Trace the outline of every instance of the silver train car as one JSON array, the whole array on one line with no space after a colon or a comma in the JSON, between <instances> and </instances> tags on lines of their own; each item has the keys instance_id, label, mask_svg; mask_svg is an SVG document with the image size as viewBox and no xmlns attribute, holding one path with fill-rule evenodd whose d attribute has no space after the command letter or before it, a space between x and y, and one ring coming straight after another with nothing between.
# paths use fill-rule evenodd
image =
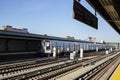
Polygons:
<instances>
[{"instance_id":1,"label":"silver train car","mask_svg":"<svg viewBox=\"0 0 120 80\"><path fill-rule=\"evenodd\" d=\"M84 41L80 40L82 41L78 40L79 41L75 40L51 40L45 39L47 40L43 40L42 43L43 48L44 52L44 53L48 54L52 54L53 53L53 49L56 48L56 50L60 50L61 53L67 53L73 51L79 52L81 48L85 51L96 51L96 49L101 50L109 49L109 48L113 46L110 46L104 43L91 42L87 41Z\"/></svg>"}]
</instances>

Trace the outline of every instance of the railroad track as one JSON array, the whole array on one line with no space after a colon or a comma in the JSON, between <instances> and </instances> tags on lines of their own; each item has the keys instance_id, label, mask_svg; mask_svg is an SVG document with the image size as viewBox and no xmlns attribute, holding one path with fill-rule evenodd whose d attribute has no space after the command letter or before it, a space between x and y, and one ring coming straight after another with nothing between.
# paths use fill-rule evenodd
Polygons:
<instances>
[{"instance_id":1,"label":"railroad track","mask_svg":"<svg viewBox=\"0 0 120 80\"><path fill-rule=\"evenodd\" d=\"M66 63L59 65L55 66L40 70L26 74L20 75L16 77L11 78L9 79L14 79L12 80L17 79L30 80L35 80L39 79L46 80L50 78L58 75L62 73L77 67L82 66L82 64L77 64L80 63L81 63L81 61L77 62L78 61L71 61L73 62Z\"/></svg>"},{"instance_id":2,"label":"railroad track","mask_svg":"<svg viewBox=\"0 0 120 80\"><path fill-rule=\"evenodd\" d=\"M31 63L23 63L25 64L16 65L0 67L0 76L7 76L6 79L29 79L33 78L33 79L37 76L43 75L41 76L48 75L48 78L47 76L45 77L41 77L41 79L44 79L53 77L61 74L68 71L81 66L81 64L77 64L80 63L80 61L74 61L69 63L64 63L66 64L58 65L53 67L42 69L44 70L40 69L32 70L34 68L39 68L39 67L47 64L51 64L60 62L64 61L64 62L67 60L66 59L60 60L59 61L55 60L52 61L51 59L51 63L48 59L48 61L43 61L37 60ZM88 61L90 62L88 63L87 61L84 65L85 66L92 63L98 61L95 59L94 58L93 62ZM15 73L20 73L22 72L28 72L26 73L20 74L12 76L9 76L7 75L17 74ZM55 73L57 73L56 75L52 75ZM75 66L76 63L77 65ZM83 67L83 63L82 65ZM30 70L31 68L31 72ZM72 67L69 67L70 66Z\"/></svg>"},{"instance_id":3,"label":"railroad track","mask_svg":"<svg viewBox=\"0 0 120 80\"><path fill-rule=\"evenodd\" d=\"M14 64L2 65L4 66L0 65L0 74L4 75L3 76L7 74L12 74L13 72L13 74L20 71L24 71L28 69L42 66L48 64L52 64L53 63L69 60L67 59L60 59L59 61L55 59L51 58L53 59L49 58L51 59L45 59L41 60L37 59L32 61L20 62L19 64L19 62Z\"/></svg>"},{"instance_id":4,"label":"railroad track","mask_svg":"<svg viewBox=\"0 0 120 80\"><path fill-rule=\"evenodd\" d=\"M90 78L93 80L109 80L111 76L119 64L120 62L119 58L120 60L120 55L116 57L115 57L113 61L108 65L105 66L107 67L105 67L92 77ZM110 69L111 69L110 72L107 74L106 74L109 69ZM111 68L114 64L114 67L112 69Z\"/></svg>"},{"instance_id":5,"label":"railroad track","mask_svg":"<svg viewBox=\"0 0 120 80\"><path fill-rule=\"evenodd\" d=\"M41 79L46 80L57 76L64 73L79 67L83 66L83 64L82 62L83 62L83 61L72 61L72 62L62 64L51 67L50 67L43 69L39 69L39 70L27 73L17 76L11 78L7 78L10 79L15 80L15 79L30 80L34 80ZM98 57L94 59L92 59L89 61L84 60L84 61L84 63L87 63L85 64L84 65L85 66L95 63L93 62L95 62L100 60L108 56L107 54L106 56L100 57L98 59Z\"/></svg>"},{"instance_id":6,"label":"railroad track","mask_svg":"<svg viewBox=\"0 0 120 80\"><path fill-rule=\"evenodd\" d=\"M91 70L86 72L86 73L83 74L76 78L75 80L100 80L101 79L101 80L108 80L108 78L109 78L111 74L108 75L103 79L104 78L100 79L102 78L100 77L104 76L107 71L112 65L116 63L117 60L118 62L120 55L120 54L116 55L115 57L111 58L105 62L97 66Z\"/></svg>"},{"instance_id":7,"label":"railroad track","mask_svg":"<svg viewBox=\"0 0 120 80\"><path fill-rule=\"evenodd\" d=\"M0 67L0 76L4 76L3 77L5 76L14 74L24 72L28 70L33 68L37 68L41 66L47 65L60 62L68 60L68 58L64 58L60 59L59 60L57 59L53 59L39 60L31 61L14 64L12 64L1 66Z\"/></svg>"}]
</instances>

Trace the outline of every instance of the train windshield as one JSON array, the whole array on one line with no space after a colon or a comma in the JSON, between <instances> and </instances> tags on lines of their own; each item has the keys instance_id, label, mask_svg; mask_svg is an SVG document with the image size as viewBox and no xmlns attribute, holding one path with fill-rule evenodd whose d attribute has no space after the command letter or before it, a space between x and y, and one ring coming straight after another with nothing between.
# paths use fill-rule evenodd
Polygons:
<instances>
[{"instance_id":1,"label":"train windshield","mask_svg":"<svg viewBox=\"0 0 120 80\"><path fill-rule=\"evenodd\" d=\"M45 44L47 50L51 49L50 48L50 41L46 41Z\"/></svg>"}]
</instances>

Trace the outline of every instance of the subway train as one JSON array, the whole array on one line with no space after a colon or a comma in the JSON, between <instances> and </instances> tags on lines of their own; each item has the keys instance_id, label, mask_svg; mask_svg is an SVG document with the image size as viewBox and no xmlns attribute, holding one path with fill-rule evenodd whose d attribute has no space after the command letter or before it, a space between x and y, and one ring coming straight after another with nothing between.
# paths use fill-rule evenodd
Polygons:
<instances>
[{"instance_id":1,"label":"subway train","mask_svg":"<svg viewBox=\"0 0 120 80\"><path fill-rule=\"evenodd\" d=\"M103 43L93 42L78 40L53 40L45 39L47 40L42 40L41 44L42 42L42 52L43 50L45 54L51 55L53 52L54 48L56 48L56 50L60 50L60 53L69 53L73 51L79 52L81 48L85 51L84 52L92 51L96 51L97 49L100 50L111 49L109 48L115 49L115 47L113 46L108 45L110 44Z\"/></svg>"}]
</instances>

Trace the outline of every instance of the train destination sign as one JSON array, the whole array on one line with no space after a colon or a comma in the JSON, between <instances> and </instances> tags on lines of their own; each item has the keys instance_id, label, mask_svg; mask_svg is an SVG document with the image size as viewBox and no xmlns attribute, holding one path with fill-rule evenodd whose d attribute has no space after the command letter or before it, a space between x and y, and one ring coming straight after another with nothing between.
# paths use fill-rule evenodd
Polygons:
<instances>
[{"instance_id":1,"label":"train destination sign","mask_svg":"<svg viewBox=\"0 0 120 80\"><path fill-rule=\"evenodd\" d=\"M89 11L77 1L75 0L73 0L73 11L74 15L73 13L73 18L86 24L96 29L98 29L98 18Z\"/></svg>"}]
</instances>

